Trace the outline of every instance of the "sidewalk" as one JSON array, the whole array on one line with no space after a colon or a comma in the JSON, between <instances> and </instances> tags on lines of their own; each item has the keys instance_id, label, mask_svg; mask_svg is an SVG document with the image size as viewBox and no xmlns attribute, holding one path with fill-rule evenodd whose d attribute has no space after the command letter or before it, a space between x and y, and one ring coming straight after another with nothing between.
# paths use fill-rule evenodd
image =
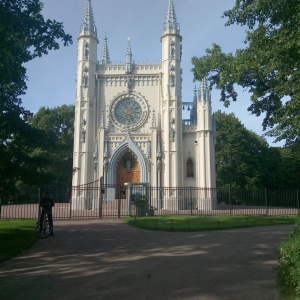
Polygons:
<instances>
[{"instance_id":1,"label":"sidewalk","mask_svg":"<svg viewBox=\"0 0 300 300\"><path fill-rule=\"evenodd\" d=\"M260 227L232 230L187 233L157 232L135 229L116 219L69 221L55 221L55 236L44 240L39 240L36 245L24 254L4 263L0 264L0 299L6 300L31 299L58 300L71 299L154 299L245 300L277 300L278 295L273 267L277 261L277 245L286 239L291 226Z\"/></svg>"}]
</instances>

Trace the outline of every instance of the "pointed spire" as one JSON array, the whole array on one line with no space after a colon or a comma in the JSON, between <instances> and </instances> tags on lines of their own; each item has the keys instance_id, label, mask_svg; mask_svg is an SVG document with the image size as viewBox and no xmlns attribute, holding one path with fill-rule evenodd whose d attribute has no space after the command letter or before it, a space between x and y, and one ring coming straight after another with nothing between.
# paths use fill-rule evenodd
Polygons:
<instances>
[{"instance_id":1,"label":"pointed spire","mask_svg":"<svg viewBox=\"0 0 300 300\"><path fill-rule=\"evenodd\" d=\"M164 31L171 30L179 31L180 29L179 23L177 21L175 10L173 2L173 0L169 0L168 9L165 22L164 25Z\"/></svg>"},{"instance_id":2,"label":"pointed spire","mask_svg":"<svg viewBox=\"0 0 300 300\"><path fill-rule=\"evenodd\" d=\"M130 37L128 37L128 41L126 57L126 68L125 66L126 73L131 73L132 71L132 57L131 46L131 42Z\"/></svg>"},{"instance_id":3,"label":"pointed spire","mask_svg":"<svg viewBox=\"0 0 300 300\"><path fill-rule=\"evenodd\" d=\"M96 37L97 35L97 30L95 24L92 7L91 0L87 0L85 14L84 13L83 23L81 26L81 31L89 31L95 35Z\"/></svg>"},{"instance_id":4,"label":"pointed spire","mask_svg":"<svg viewBox=\"0 0 300 300\"><path fill-rule=\"evenodd\" d=\"M197 89L195 84L194 91L194 95L192 107L190 114L191 125L192 124L197 124Z\"/></svg>"},{"instance_id":5,"label":"pointed spire","mask_svg":"<svg viewBox=\"0 0 300 300\"><path fill-rule=\"evenodd\" d=\"M194 91L194 98L193 99L195 103L197 100L197 89L195 84Z\"/></svg>"},{"instance_id":6,"label":"pointed spire","mask_svg":"<svg viewBox=\"0 0 300 300\"><path fill-rule=\"evenodd\" d=\"M105 65L111 64L109 53L107 42L107 36L105 31L105 33L104 42L100 64Z\"/></svg>"},{"instance_id":7,"label":"pointed spire","mask_svg":"<svg viewBox=\"0 0 300 300\"><path fill-rule=\"evenodd\" d=\"M199 89L199 100L210 101L211 101L211 95L210 91L208 87L206 78L204 78L201 82Z\"/></svg>"}]
</instances>

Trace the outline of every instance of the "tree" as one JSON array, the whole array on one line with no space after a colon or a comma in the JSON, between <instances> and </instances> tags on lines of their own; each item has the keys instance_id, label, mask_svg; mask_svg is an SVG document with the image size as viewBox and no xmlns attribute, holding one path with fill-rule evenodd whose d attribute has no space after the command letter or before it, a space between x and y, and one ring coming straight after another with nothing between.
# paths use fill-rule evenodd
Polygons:
<instances>
[{"instance_id":1,"label":"tree","mask_svg":"<svg viewBox=\"0 0 300 300\"><path fill-rule=\"evenodd\" d=\"M216 139L216 168L217 186L224 188L226 187L239 188L255 189L264 188L264 176L263 167L264 159L268 150L268 145L265 139L259 136L253 132L246 129L242 123L232 114L226 114L219 111L214 113L214 118L216 121L217 132Z\"/></svg>"},{"instance_id":2,"label":"tree","mask_svg":"<svg viewBox=\"0 0 300 300\"><path fill-rule=\"evenodd\" d=\"M42 7L42 3L38 0L0 0L0 38L1 42L0 51L0 155L1 159L0 168L0 198L4 191L8 193L14 188L16 181L21 179L26 181L31 179L28 173L36 168L34 164L32 169L28 166L33 163L36 163L33 157L29 156L30 148L38 145L41 132L30 127L26 122L31 113L22 107L22 102L20 98L26 92L26 72L25 63L37 57L47 54L50 49L60 49L60 40L65 47L72 42L71 36L64 32L62 23L50 20L45 20L41 13Z\"/></svg>"},{"instance_id":3,"label":"tree","mask_svg":"<svg viewBox=\"0 0 300 300\"><path fill-rule=\"evenodd\" d=\"M213 114L217 124L216 138L216 168L217 186L221 188L255 189L282 190L294 190L300 188L300 171L299 144L282 148L278 147L269 147L267 141L253 132L245 128L243 124L232 113L228 114L218 111Z\"/></svg>"},{"instance_id":4,"label":"tree","mask_svg":"<svg viewBox=\"0 0 300 300\"><path fill-rule=\"evenodd\" d=\"M71 182L72 176L73 150L74 122L75 109L73 105L63 105L59 107L51 108L41 107L35 115L29 118L29 124L34 128L41 130L44 135L44 143L43 148L36 148L34 152L38 156L44 161L48 161L47 165L44 166L43 170L48 176L48 180L47 184Z\"/></svg>"},{"instance_id":5,"label":"tree","mask_svg":"<svg viewBox=\"0 0 300 300\"><path fill-rule=\"evenodd\" d=\"M224 54L220 46L213 44L212 48L206 50L206 55L199 58L192 58L194 76L195 80L200 80L207 76L211 86L221 90L221 99L227 107L231 100L237 101L237 94L235 84L239 85L250 92L252 103L248 110L258 116L264 113L263 130L268 129L267 135L276 137L276 141L285 139L288 146L299 139L300 127L300 64L299 56L300 50L300 45L299 41L300 31L299 21L300 17L300 2L296 0L236 0L236 3L232 9L225 12L223 16L228 18L227 25L237 24L248 27L245 41L246 47L234 53Z\"/></svg>"}]
</instances>

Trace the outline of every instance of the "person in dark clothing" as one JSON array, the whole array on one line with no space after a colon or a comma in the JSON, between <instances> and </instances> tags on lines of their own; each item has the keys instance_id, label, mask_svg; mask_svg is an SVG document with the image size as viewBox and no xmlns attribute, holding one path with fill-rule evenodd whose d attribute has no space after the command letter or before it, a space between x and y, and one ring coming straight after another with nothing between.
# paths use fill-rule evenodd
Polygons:
<instances>
[{"instance_id":1,"label":"person in dark clothing","mask_svg":"<svg viewBox=\"0 0 300 300\"><path fill-rule=\"evenodd\" d=\"M52 209L53 205L54 207L54 202L49 192L46 192L42 199L41 200L40 205L42 209L41 218L40 216L40 221L42 220L45 214L47 214L49 222L52 226L52 230L50 234L50 235L54 235L53 232L53 226Z\"/></svg>"}]
</instances>

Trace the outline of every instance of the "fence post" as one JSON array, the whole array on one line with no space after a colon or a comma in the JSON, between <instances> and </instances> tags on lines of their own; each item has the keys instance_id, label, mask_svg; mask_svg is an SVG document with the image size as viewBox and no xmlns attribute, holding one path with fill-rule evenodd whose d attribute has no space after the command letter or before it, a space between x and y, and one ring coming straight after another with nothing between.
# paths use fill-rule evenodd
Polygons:
<instances>
[{"instance_id":1,"label":"fence post","mask_svg":"<svg viewBox=\"0 0 300 300\"><path fill-rule=\"evenodd\" d=\"M230 215L232 215L232 210L231 197L231 190L229 186L229 201Z\"/></svg>"},{"instance_id":2,"label":"fence post","mask_svg":"<svg viewBox=\"0 0 300 300\"><path fill-rule=\"evenodd\" d=\"M42 196L41 194L42 192L40 187L39 190L39 194L38 209L38 221L40 219L41 213L40 205Z\"/></svg>"},{"instance_id":3,"label":"fence post","mask_svg":"<svg viewBox=\"0 0 300 300\"><path fill-rule=\"evenodd\" d=\"M266 215L268 215L268 201L267 194L267 190L265 187L265 199L266 211Z\"/></svg>"},{"instance_id":4,"label":"fence post","mask_svg":"<svg viewBox=\"0 0 300 300\"><path fill-rule=\"evenodd\" d=\"M70 188L69 199L69 219L73 218L72 217L72 205L73 191L73 187L72 184Z\"/></svg>"},{"instance_id":5,"label":"fence post","mask_svg":"<svg viewBox=\"0 0 300 300\"><path fill-rule=\"evenodd\" d=\"M297 201L298 211L298 216L300 213L300 209L299 200L299 196L298 189L296 190L297 194L296 192L297 197ZM1 209L1 198L0 200L0 211ZM1 218L1 213L0 216Z\"/></svg>"},{"instance_id":6,"label":"fence post","mask_svg":"<svg viewBox=\"0 0 300 300\"><path fill-rule=\"evenodd\" d=\"M100 184L99 199L99 218L102 219L102 210L103 194L103 177L100 177Z\"/></svg>"},{"instance_id":7,"label":"fence post","mask_svg":"<svg viewBox=\"0 0 300 300\"><path fill-rule=\"evenodd\" d=\"M118 218L121 218L121 187L117 190L119 190L118 197L117 206L118 204L117 210Z\"/></svg>"},{"instance_id":8,"label":"fence post","mask_svg":"<svg viewBox=\"0 0 300 300\"><path fill-rule=\"evenodd\" d=\"M189 190L190 192L190 196L189 194L190 198L189 196L190 200L190 214L192 215L193 214L192 207L193 204L192 199L192 187L190 186Z\"/></svg>"}]
</instances>

